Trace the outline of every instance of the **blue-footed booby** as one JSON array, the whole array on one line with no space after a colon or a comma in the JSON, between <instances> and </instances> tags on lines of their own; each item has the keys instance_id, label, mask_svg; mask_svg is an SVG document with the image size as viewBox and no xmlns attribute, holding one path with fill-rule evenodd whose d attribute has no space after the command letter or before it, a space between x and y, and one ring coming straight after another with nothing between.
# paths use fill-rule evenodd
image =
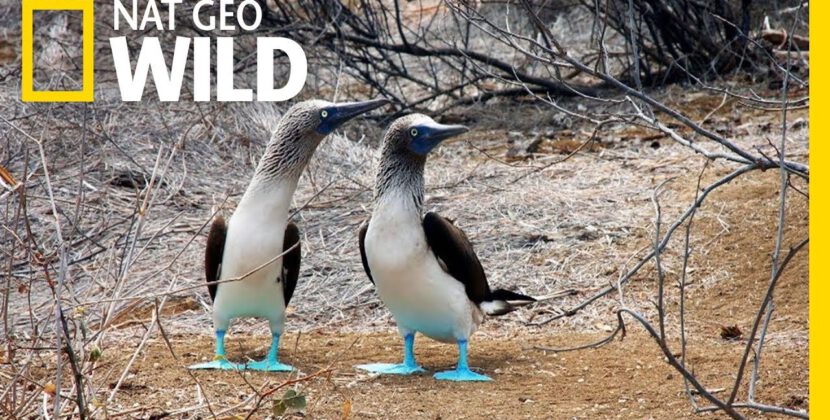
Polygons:
<instances>
[{"instance_id":1,"label":"blue-footed booby","mask_svg":"<svg viewBox=\"0 0 830 420\"><path fill-rule=\"evenodd\" d=\"M216 338L215 359L211 362L192 365L192 369L246 369L272 371L289 371L294 368L278 361L278 348L285 321L285 309L291 298L298 279L301 257L299 228L288 220L291 202L301 174L320 142L340 125L357 116L388 103L384 98L363 102L337 103L315 100L298 103L289 109L277 125L249 185L227 225L221 217L215 218L208 236L205 258L205 269L209 292L213 303L213 321ZM268 319L273 341L266 359L242 365L229 362L225 355L224 339L231 320L238 317L255 317Z\"/></svg>"},{"instance_id":2,"label":"blue-footed booby","mask_svg":"<svg viewBox=\"0 0 830 420\"><path fill-rule=\"evenodd\" d=\"M410 374L424 371L414 359L414 334L418 332L437 341L458 343L459 355L456 369L434 374L435 379L459 381L488 381L490 377L470 371L467 361L468 339L484 319L484 315L502 315L536 300L531 297L501 289L491 290L480 262L467 236L448 219L431 212L423 216L424 168L428 153L444 140L468 131L464 126L438 124L426 115L413 114L398 119L391 124L384 137L375 186L374 208L370 220L359 230L359 242L363 266L369 278L374 284L381 299L392 313L405 343L403 364L369 364L356 367L372 372L390 374Z\"/></svg>"}]
</instances>

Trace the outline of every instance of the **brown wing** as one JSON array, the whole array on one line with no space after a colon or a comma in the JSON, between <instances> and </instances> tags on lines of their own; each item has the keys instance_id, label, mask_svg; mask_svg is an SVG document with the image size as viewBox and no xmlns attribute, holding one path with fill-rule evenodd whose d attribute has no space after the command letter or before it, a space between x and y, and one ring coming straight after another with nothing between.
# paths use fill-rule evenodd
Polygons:
<instances>
[{"instance_id":1,"label":"brown wing","mask_svg":"<svg viewBox=\"0 0 830 420\"><path fill-rule=\"evenodd\" d=\"M370 281L374 284L373 277L372 279L371 271L369 267L364 244L365 242L365 238L368 228L368 219L367 222L362 225L359 231L359 246L361 257L362 263L365 271Z\"/></svg>"},{"instance_id":2,"label":"brown wing","mask_svg":"<svg viewBox=\"0 0 830 420\"><path fill-rule=\"evenodd\" d=\"M296 286L300 270L301 260L301 251L299 229L294 223L289 222L286 228L284 239L284 251L288 249L296 243L298 245L289 252L283 256L282 263L283 264L282 273L284 300L286 307L292 296Z\"/></svg>"},{"instance_id":3,"label":"brown wing","mask_svg":"<svg viewBox=\"0 0 830 420\"><path fill-rule=\"evenodd\" d=\"M491 292L482 266L476 255L472 245L464 233L447 219L435 213L430 212L425 215L423 222L423 226L428 244L434 253L446 267L446 271L465 286L466 293L471 301L477 304L481 303Z\"/></svg>"},{"instance_id":4,"label":"brown wing","mask_svg":"<svg viewBox=\"0 0 830 420\"><path fill-rule=\"evenodd\" d=\"M217 216L213 222L208 236L205 253L205 272L208 289L212 301L215 300L218 284L214 283L219 279L221 271L222 260L226 237L227 227L223 217Z\"/></svg>"}]
</instances>

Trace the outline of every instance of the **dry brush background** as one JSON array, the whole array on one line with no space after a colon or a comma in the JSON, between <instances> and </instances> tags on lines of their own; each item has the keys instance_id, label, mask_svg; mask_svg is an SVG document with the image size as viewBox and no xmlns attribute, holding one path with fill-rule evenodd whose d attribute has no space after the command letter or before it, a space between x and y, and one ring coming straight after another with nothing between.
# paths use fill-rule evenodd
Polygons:
<instances>
[{"instance_id":1,"label":"dry brush background","mask_svg":"<svg viewBox=\"0 0 830 420\"><path fill-rule=\"evenodd\" d=\"M203 284L202 251L208 223L215 214L230 215L245 188L276 121L289 104L193 103L186 88L181 103L159 103L149 82L143 103L121 103L110 57L111 2L96 3L96 101L92 104L32 104L19 102L19 5L0 5L4 30L0 33L0 308L0 409L3 417L265 416L287 387L308 396L306 415L377 417L507 415L504 401L477 394L459 405L455 388L435 385L430 378L383 382L350 371L364 357L398 358L393 321L364 276L356 248L356 229L370 213L376 148L386 122L412 110L468 125L474 130L431 156L427 169L427 207L455 219L474 242L492 283L538 296L571 289L574 293L486 323L472 345L473 362L493 375L520 417L679 417L714 411L734 417L768 415L807 416L807 215L809 177L807 4L796 1L544 1L420 2L311 0L263 3L268 12L260 32L237 36L237 85L251 85L256 69L252 54L255 36L288 35L304 44L311 71L302 98L359 99L382 95L394 100L394 105L327 138L304 174L293 204L303 243L303 269L289 316L284 352L303 371L289 377L191 375L183 366L211 355L210 301ZM36 16L38 88L78 87L78 16L55 13ZM251 357L263 352L268 338L262 321L244 320L234 323L228 349ZM178 32L125 32L136 54L142 37L201 36L183 17ZM419 343L427 361L451 364L453 348ZM628 361L653 372L610 381L629 372ZM560 352L585 345L610 347Z\"/></svg>"}]
</instances>

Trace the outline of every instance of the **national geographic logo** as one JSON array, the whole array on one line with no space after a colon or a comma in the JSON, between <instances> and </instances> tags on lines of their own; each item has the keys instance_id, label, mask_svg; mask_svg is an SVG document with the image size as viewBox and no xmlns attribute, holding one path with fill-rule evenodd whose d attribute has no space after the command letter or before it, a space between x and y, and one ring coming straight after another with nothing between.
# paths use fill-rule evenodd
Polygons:
<instances>
[{"instance_id":1,"label":"national geographic logo","mask_svg":"<svg viewBox=\"0 0 830 420\"><path fill-rule=\"evenodd\" d=\"M256 37L257 76L255 90L234 87L234 37L176 37L170 64L166 63L165 52L170 52L162 46L159 38L150 36L141 38L141 47L132 67L126 36L109 38L115 71L122 100L128 102L141 101L148 75L152 74L159 101L174 102L179 100L188 60L193 59L192 91L194 101L203 102L212 100L242 102L258 101L277 102L290 100L303 90L307 76L307 58L301 46L291 39L280 37ZM22 67L21 94L23 102L92 102L94 98L94 0L22 0ZM237 27L244 31L255 31L260 25L263 15L262 7L256 0L243 0L237 4L232 0L200 0L194 3L181 0L113 0L113 30L118 31L126 25L133 31L145 32L149 29L174 32L177 12L190 12L194 25L202 31L237 31ZM35 11L82 11L83 50L82 89L78 91L34 90L33 16ZM288 60L288 79L278 87L275 86L275 54L280 50ZM211 57L216 61L215 90L211 87Z\"/></svg>"}]
</instances>

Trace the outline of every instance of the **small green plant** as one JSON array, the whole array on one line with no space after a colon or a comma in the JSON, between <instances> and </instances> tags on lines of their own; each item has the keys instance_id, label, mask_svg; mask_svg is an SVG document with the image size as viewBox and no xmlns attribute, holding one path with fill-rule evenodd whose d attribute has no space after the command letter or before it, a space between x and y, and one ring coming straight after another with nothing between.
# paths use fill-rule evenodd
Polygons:
<instances>
[{"instance_id":1,"label":"small green plant","mask_svg":"<svg viewBox=\"0 0 830 420\"><path fill-rule=\"evenodd\" d=\"M274 416L281 416L287 413L287 412L302 411L306 408L307 402L305 396L297 393L297 391L293 389L288 389L281 398L273 400L272 407L272 412Z\"/></svg>"},{"instance_id":2,"label":"small green plant","mask_svg":"<svg viewBox=\"0 0 830 420\"><path fill-rule=\"evenodd\" d=\"M103 350L99 347L96 345L97 346L93 347L89 353L89 360L90 362L94 362L100 359L103 354Z\"/></svg>"}]
</instances>

